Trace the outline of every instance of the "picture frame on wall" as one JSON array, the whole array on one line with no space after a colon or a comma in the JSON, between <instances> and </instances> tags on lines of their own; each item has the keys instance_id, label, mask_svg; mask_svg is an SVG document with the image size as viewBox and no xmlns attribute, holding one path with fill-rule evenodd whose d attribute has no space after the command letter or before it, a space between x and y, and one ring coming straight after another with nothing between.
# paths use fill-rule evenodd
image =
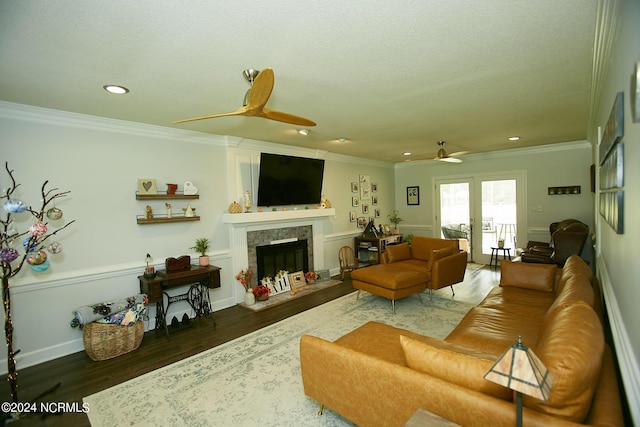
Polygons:
<instances>
[{"instance_id":1,"label":"picture frame on wall","mask_svg":"<svg viewBox=\"0 0 640 427\"><path fill-rule=\"evenodd\" d=\"M407 188L407 205L419 205L419 186L410 186L408 187Z\"/></svg>"},{"instance_id":2,"label":"picture frame on wall","mask_svg":"<svg viewBox=\"0 0 640 427\"><path fill-rule=\"evenodd\" d=\"M631 102L632 122L636 123L640 122L640 62L636 62L635 65L634 70L631 81L631 92L630 94Z\"/></svg>"},{"instance_id":3,"label":"picture frame on wall","mask_svg":"<svg viewBox=\"0 0 640 427\"><path fill-rule=\"evenodd\" d=\"M349 218L350 222L355 222L357 218L357 214L356 211L350 211L349 214Z\"/></svg>"},{"instance_id":4,"label":"picture frame on wall","mask_svg":"<svg viewBox=\"0 0 640 427\"><path fill-rule=\"evenodd\" d=\"M618 92L615 99L610 115L604 129L600 143L599 151L600 165L606 160L607 156L616 143L620 141L624 135L624 92Z\"/></svg>"},{"instance_id":5,"label":"picture frame on wall","mask_svg":"<svg viewBox=\"0 0 640 427\"><path fill-rule=\"evenodd\" d=\"M368 175L360 175L359 177L360 195L360 199L363 200L369 200L371 196L371 187L370 176Z\"/></svg>"},{"instance_id":6,"label":"picture frame on wall","mask_svg":"<svg viewBox=\"0 0 640 427\"><path fill-rule=\"evenodd\" d=\"M351 182L351 192L356 193L360 192L359 191L359 189L358 182Z\"/></svg>"},{"instance_id":7,"label":"picture frame on wall","mask_svg":"<svg viewBox=\"0 0 640 427\"><path fill-rule=\"evenodd\" d=\"M354 196L353 198L352 196L352 207L355 207L359 206L359 201L358 197Z\"/></svg>"}]
</instances>

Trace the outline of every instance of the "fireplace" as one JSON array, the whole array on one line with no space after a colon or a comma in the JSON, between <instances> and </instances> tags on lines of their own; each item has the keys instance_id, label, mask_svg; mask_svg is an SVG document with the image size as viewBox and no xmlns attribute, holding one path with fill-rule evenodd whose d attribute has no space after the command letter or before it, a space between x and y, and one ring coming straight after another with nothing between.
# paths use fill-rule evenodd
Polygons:
<instances>
[{"instance_id":1,"label":"fireplace","mask_svg":"<svg viewBox=\"0 0 640 427\"><path fill-rule=\"evenodd\" d=\"M294 272L301 271L305 272L309 271L308 251L306 239L301 240L297 240L280 243L260 246L256 246L257 268L257 278L269 277L273 278L278 271L283 270L290 272Z\"/></svg>"},{"instance_id":2,"label":"fireplace","mask_svg":"<svg viewBox=\"0 0 640 427\"><path fill-rule=\"evenodd\" d=\"M312 271L325 268L325 256L324 252L325 234L324 227L329 217L335 217L336 213L334 208L326 209L313 209L261 212L238 214L222 214L223 222L229 225L231 248L232 267L233 275L243 269L249 268L257 273L257 266L256 247L270 244L277 241L286 241L290 239L307 240L308 256L308 269ZM236 281L232 291L235 301L239 303L244 301L244 289ZM252 279L252 287L257 284L257 274Z\"/></svg>"}]
</instances>

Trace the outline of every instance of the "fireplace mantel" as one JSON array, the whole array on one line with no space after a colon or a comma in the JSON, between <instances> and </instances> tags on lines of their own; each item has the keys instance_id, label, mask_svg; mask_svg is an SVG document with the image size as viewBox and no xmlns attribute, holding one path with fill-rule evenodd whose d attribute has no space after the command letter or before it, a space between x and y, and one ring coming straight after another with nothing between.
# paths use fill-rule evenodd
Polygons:
<instances>
[{"instance_id":1,"label":"fireplace mantel","mask_svg":"<svg viewBox=\"0 0 640 427\"><path fill-rule=\"evenodd\" d=\"M335 208L330 208L328 209L307 209L280 211L270 211L235 214L223 214L223 222L229 224L245 224L243 225L274 222L284 222L305 219L328 217L335 216Z\"/></svg>"}]
</instances>

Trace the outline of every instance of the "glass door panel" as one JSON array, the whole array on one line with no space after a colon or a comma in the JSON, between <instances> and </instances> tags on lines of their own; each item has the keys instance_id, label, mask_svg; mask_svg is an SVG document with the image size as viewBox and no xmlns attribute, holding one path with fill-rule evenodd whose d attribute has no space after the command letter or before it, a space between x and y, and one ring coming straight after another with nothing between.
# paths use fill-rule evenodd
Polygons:
<instances>
[{"instance_id":1,"label":"glass door panel","mask_svg":"<svg viewBox=\"0 0 640 427\"><path fill-rule=\"evenodd\" d=\"M459 181L455 182L440 182L437 184L439 197L439 214L437 224L439 226L441 238L455 238L460 240L460 248L470 253L472 244L471 235L471 194L471 181Z\"/></svg>"}]
</instances>

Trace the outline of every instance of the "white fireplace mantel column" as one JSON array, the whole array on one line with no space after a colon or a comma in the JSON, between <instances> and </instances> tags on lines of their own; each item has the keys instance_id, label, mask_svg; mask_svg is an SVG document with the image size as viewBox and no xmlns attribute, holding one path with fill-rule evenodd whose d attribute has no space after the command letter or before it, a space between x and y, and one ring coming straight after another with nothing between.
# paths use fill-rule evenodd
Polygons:
<instances>
[{"instance_id":1,"label":"white fireplace mantel column","mask_svg":"<svg viewBox=\"0 0 640 427\"><path fill-rule=\"evenodd\" d=\"M328 209L311 209L233 214L223 214L223 222L229 225L232 260L234 275L249 266L247 238L247 232L292 227L312 225L314 261L314 269L319 270L325 269L324 256L324 222L329 217L335 216L335 208ZM238 284L234 289L237 302L244 302L244 295L240 292L241 288Z\"/></svg>"}]
</instances>

